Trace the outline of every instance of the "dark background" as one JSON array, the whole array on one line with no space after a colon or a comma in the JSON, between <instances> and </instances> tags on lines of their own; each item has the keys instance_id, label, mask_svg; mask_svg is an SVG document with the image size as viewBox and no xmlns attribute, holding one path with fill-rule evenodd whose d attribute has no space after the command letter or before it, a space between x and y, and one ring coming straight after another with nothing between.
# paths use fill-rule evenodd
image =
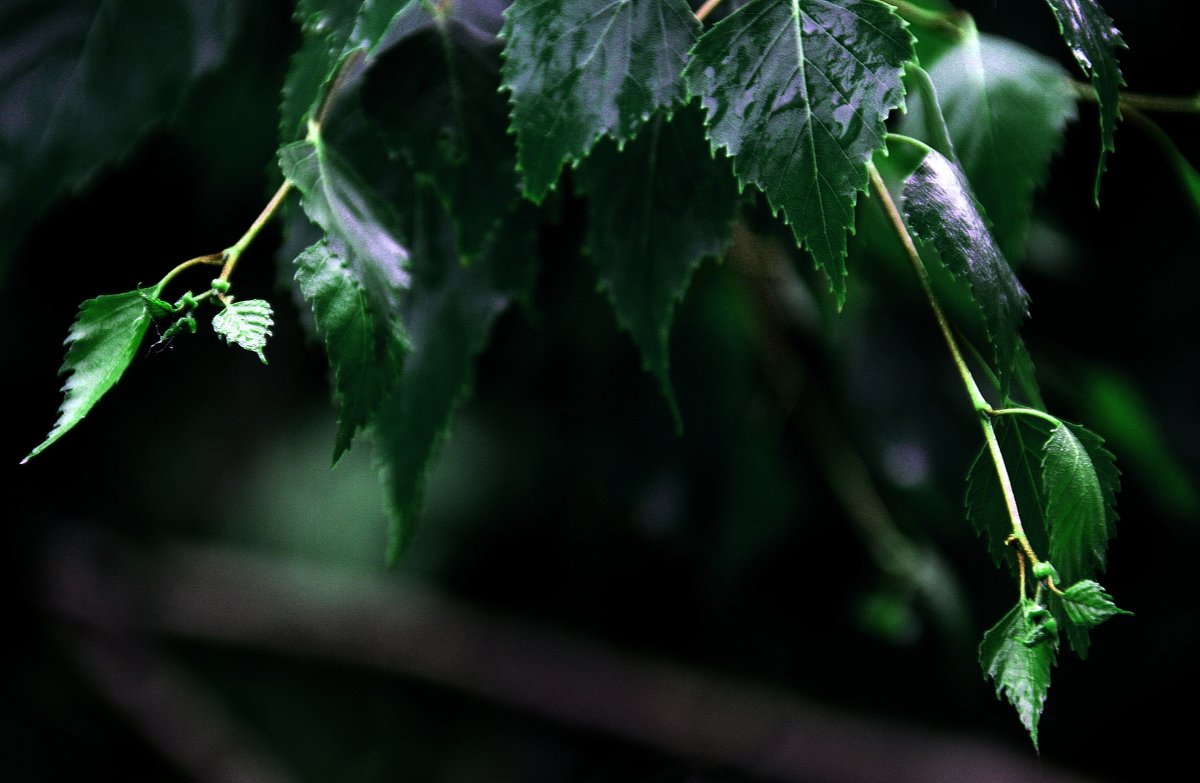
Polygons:
<instances>
[{"instance_id":1,"label":"dark background","mask_svg":"<svg viewBox=\"0 0 1200 783\"><path fill-rule=\"evenodd\" d=\"M263 206L277 175L273 170L279 86L299 36L286 2L248 3L227 64L193 88L176 117L31 227L0 288L6 379L4 572L10 597L0 720L0 764L16 779L182 780L197 775L170 750L193 699L209 705L230 742L296 780L756 780L730 752L683 754L632 724L626 737L591 729L596 700L572 718L478 693L472 671L437 682L401 664L368 665L370 636L357 636L334 661L310 654L301 631L275 649L192 633L96 628L54 603L57 591L96 563L139 578L101 597L108 605L138 607L137 589L164 591L179 556L249 553L269 564L316 561L374 584L423 585L448 606L466 605L525 644L497 650L497 663L538 676L538 627L585 640L584 650L624 649L631 660L701 671L705 676L882 722L877 745L897 726L957 754L968 746L1038 763L1010 707L997 701L974 661L978 637L1010 606L1012 587L965 522L960 498L979 433L915 282L864 252L850 257L851 299L839 317L798 253L790 316L738 256L702 268L677 317L671 362L686 433L676 438L668 411L579 253L582 206L564 196L556 223L543 228L535 310L506 313L478 365L474 392L431 480L426 517L408 555L390 572L383 567L385 521L366 443L330 473L333 423L324 358L306 332L276 257L281 234L268 228L237 272L240 292L272 299L279 314L267 366L202 334L140 359L81 426L28 466L15 464L54 422L62 339L81 299L155 279L178 261L231 244ZM1094 106L1083 105L1037 204L1029 257L1020 275L1034 302L1025 333L1052 411L1106 435L1123 471L1119 530L1102 583L1134 616L1100 627L1086 663L1062 651L1041 730L1042 767L1118 781L1192 756L1194 709L1195 553L1200 550L1197 306L1200 219L1149 137L1128 122L1120 128L1097 211L1091 193L1098 141ZM1146 93L1195 94L1185 2L1105 2L1131 47L1121 60L1129 88ZM947 572L882 567L897 551L860 532L838 493L839 475L855 493L878 493L889 521L918 552L931 551ZM966 3L982 30L1007 35L1070 65L1043 3ZM149 725L114 693L138 694L160 665L183 695L149 706ZM1195 116L1158 117L1192 162L1200 160ZM298 582L296 600L321 602L322 584ZM848 455L858 455L870 471L867 486L855 483ZM746 222L769 238L776 231L751 207ZM795 779L839 779L813 767ZM197 755L223 757L218 739ZM650 693L632 712L659 707ZM132 551L141 566L117 568Z\"/></svg>"}]
</instances>

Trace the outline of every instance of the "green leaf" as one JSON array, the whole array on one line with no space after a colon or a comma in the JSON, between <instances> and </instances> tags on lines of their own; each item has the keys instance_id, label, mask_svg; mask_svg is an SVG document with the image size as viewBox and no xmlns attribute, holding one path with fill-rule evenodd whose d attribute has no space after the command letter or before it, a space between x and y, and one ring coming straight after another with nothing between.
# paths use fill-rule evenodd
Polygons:
<instances>
[{"instance_id":1,"label":"green leaf","mask_svg":"<svg viewBox=\"0 0 1200 783\"><path fill-rule=\"evenodd\" d=\"M454 219L460 252L472 258L488 241L519 196L514 172L516 151L507 129L508 104L500 93L500 46L494 37L481 33L474 19L465 15L463 3L443 5L412 4L394 20L388 37L393 44L372 69L362 89L364 109L382 135L391 153L402 156L418 173L430 181Z\"/></svg>"},{"instance_id":2,"label":"green leaf","mask_svg":"<svg viewBox=\"0 0 1200 783\"><path fill-rule=\"evenodd\" d=\"M1132 615L1132 613L1117 607L1101 585L1091 580L1083 580L1064 590L1061 598L1065 611L1071 622L1081 626L1093 627L1116 615Z\"/></svg>"},{"instance_id":3,"label":"green leaf","mask_svg":"<svg viewBox=\"0 0 1200 783\"><path fill-rule=\"evenodd\" d=\"M69 348L59 374L70 374L62 388L65 398L60 408L58 421L45 440L21 462L26 462L43 451L81 421L98 401L122 376L132 361L151 323L150 306L145 297L147 289L102 296L83 302L65 343Z\"/></svg>"},{"instance_id":4,"label":"green leaf","mask_svg":"<svg viewBox=\"0 0 1200 783\"><path fill-rule=\"evenodd\" d=\"M719 256L728 244L737 206L737 189L726 159L710 157L698 110L689 107L668 121L660 114L621 152L613 142L599 144L581 167L578 179L581 190L589 196L585 250L596 264L601 288L607 291L620 325L630 332L641 353L645 369L656 375L678 423L679 419L669 378L668 339L676 305L683 298L695 269L704 258Z\"/></svg>"},{"instance_id":5,"label":"green leaf","mask_svg":"<svg viewBox=\"0 0 1200 783\"><path fill-rule=\"evenodd\" d=\"M1069 84L1069 74L1056 63L1020 45L1004 39L977 34L969 17L965 17L966 31L955 47L930 69L958 161L992 224L993 233L1005 257L1016 260L1023 256L1034 191L1044 183L1050 159L1061 147L1066 122L1075 118L1075 95ZM926 106L913 101L900 131L930 140L921 131L925 124Z\"/></svg>"},{"instance_id":6,"label":"green leaf","mask_svg":"<svg viewBox=\"0 0 1200 783\"><path fill-rule=\"evenodd\" d=\"M1048 541L1043 514L1044 502L1042 490L1042 448L1048 429L1041 420L1026 417L1004 416L992 421L1006 465L1026 534L1035 552L1046 552ZM966 513L978 535L984 539L997 567L1007 563L1016 572L1017 561L1006 541L1013 531L997 472L988 447L984 443L972 464L967 477Z\"/></svg>"},{"instance_id":7,"label":"green leaf","mask_svg":"<svg viewBox=\"0 0 1200 783\"><path fill-rule=\"evenodd\" d=\"M348 449L356 432L368 424L400 375L402 359L408 347L407 337L398 321L374 314L366 283L358 276L356 267L348 261L344 244L335 237L311 245L296 260L296 280L305 299L311 308L317 330L323 339L334 377L335 394L338 402L338 425L333 458L335 464Z\"/></svg>"},{"instance_id":8,"label":"green leaf","mask_svg":"<svg viewBox=\"0 0 1200 783\"><path fill-rule=\"evenodd\" d=\"M269 330L273 324L273 312L271 306L267 301L258 299L232 301L213 318L212 325L215 332L229 343L237 345L258 355L263 364L267 364L267 360L263 351L268 337L273 333Z\"/></svg>"},{"instance_id":9,"label":"green leaf","mask_svg":"<svg viewBox=\"0 0 1200 783\"><path fill-rule=\"evenodd\" d=\"M684 94L679 77L701 26L684 0L515 0L506 12L503 82L511 94L512 116L525 195L539 203L556 182L563 162L581 160L603 134L622 142L631 139L656 110L682 102Z\"/></svg>"},{"instance_id":10,"label":"green leaf","mask_svg":"<svg viewBox=\"0 0 1200 783\"><path fill-rule=\"evenodd\" d=\"M298 0L295 17L302 29L302 46L292 60L282 90L280 129L280 142L286 144L304 135L308 120L314 119L328 92L351 57L362 57L364 70L383 49L383 40L388 33L394 20L408 8L419 4L422 0Z\"/></svg>"},{"instance_id":11,"label":"green leaf","mask_svg":"<svg viewBox=\"0 0 1200 783\"><path fill-rule=\"evenodd\" d=\"M366 182L318 136L314 139L285 146L280 151L280 163L283 173L302 193L302 205L309 218L340 244L339 250L368 298L371 315L377 322L374 328L376 334L404 334L404 328L400 316L402 291L409 286L408 253L389 228L394 221L386 205Z\"/></svg>"},{"instance_id":12,"label":"green leaf","mask_svg":"<svg viewBox=\"0 0 1200 783\"><path fill-rule=\"evenodd\" d=\"M375 420L376 448L390 513L388 560L394 562L413 534L429 469L450 428L454 413L469 394L474 359L485 345L493 321L510 303L531 295L536 256L531 209L518 208L485 250L470 266L461 265L449 222L435 199L422 192L415 208L411 237L414 250L413 283L405 309L412 350L404 359L402 374L392 395L382 406Z\"/></svg>"},{"instance_id":13,"label":"green leaf","mask_svg":"<svg viewBox=\"0 0 1200 783\"><path fill-rule=\"evenodd\" d=\"M41 0L7 0L0 4L0 106L4 106L4 121L0 123L0 267L4 264L29 226L55 198L86 183L103 166L129 151L147 130L170 115L179 105L189 83L221 62L232 35L231 0L71 0L59 3Z\"/></svg>"},{"instance_id":14,"label":"green leaf","mask_svg":"<svg viewBox=\"0 0 1200 783\"><path fill-rule=\"evenodd\" d=\"M1129 118L1147 133L1170 163L1177 176L1180 185L1196 213L1200 218L1200 173L1182 153L1167 133L1155 122L1139 111L1129 110Z\"/></svg>"},{"instance_id":15,"label":"green leaf","mask_svg":"<svg viewBox=\"0 0 1200 783\"><path fill-rule=\"evenodd\" d=\"M1078 65L1091 80L1099 102L1099 119L1101 131L1101 149L1095 185L1095 195L1098 204L1101 177L1106 168L1106 154L1115 150L1114 139L1116 124L1121 115L1119 89L1125 84L1116 57L1116 49L1127 47L1112 20L1095 0L1046 0L1057 20L1060 31Z\"/></svg>"},{"instance_id":16,"label":"green leaf","mask_svg":"<svg viewBox=\"0 0 1200 783\"><path fill-rule=\"evenodd\" d=\"M903 103L902 68L913 57L912 38L892 7L874 0L753 0L707 31L695 45L684 73L689 94L703 99L712 150L725 149L734 159L734 169L742 186L753 184L764 192L774 213L782 212L797 241L811 252L818 267L825 269L840 307L845 301L847 231L853 228L856 197L868 187L867 165L874 151L884 148L885 118Z\"/></svg>"},{"instance_id":17,"label":"green leaf","mask_svg":"<svg viewBox=\"0 0 1200 783\"><path fill-rule=\"evenodd\" d=\"M1029 734L1036 749L1038 743L1038 725L1048 693L1051 667L1054 663L1057 644L1053 638L1044 638L1027 616L1021 604L1017 604L993 627L985 633L979 649L979 660L985 676L994 682L998 698L1005 698L1016 710L1019 718ZM1040 639L1032 644L1026 642L1032 639Z\"/></svg>"},{"instance_id":18,"label":"green leaf","mask_svg":"<svg viewBox=\"0 0 1200 783\"><path fill-rule=\"evenodd\" d=\"M1108 538L1115 532L1115 514L1113 501L1118 475L1109 453L1102 448L1102 440L1082 427L1062 424L1053 428L1043 447L1043 481L1046 503L1046 518L1050 536L1049 559L1056 565L1068 585L1089 577L1098 569L1103 571Z\"/></svg>"},{"instance_id":19,"label":"green leaf","mask_svg":"<svg viewBox=\"0 0 1200 783\"><path fill-rule=\"evenodd\" d=\"M1027 313L1028 297L991 235L961 170L936 151L930 151L916 171L905 181L902 196L907 220L914 233L936 250L941 261L954 276L966 282L983 316L986 329L994 348L994 359L1002 390L1006 390L1013 375L1020 344L1019 327Z\"/></svg>"}]
</instances>

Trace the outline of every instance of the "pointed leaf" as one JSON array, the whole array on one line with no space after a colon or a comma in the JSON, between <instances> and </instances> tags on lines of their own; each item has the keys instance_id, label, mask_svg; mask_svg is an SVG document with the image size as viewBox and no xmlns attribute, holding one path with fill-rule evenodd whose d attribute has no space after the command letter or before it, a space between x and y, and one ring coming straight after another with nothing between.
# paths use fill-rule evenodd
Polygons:
<instances>
[{"instance_id":1,"label":"pointed leaf","mask_svg":"<svg viewBox=\"0 0 1200 783\"><path fill-rule=\"evenodd\" d=\"M904 63L913 58L912 39L891 6L872 0L753 0L707 31L693 49L685 74L689 95L702 97L713 150L726 149L742 186L753 184L765 193L773 211L782 213L798 241L811 252L818 267L825 270L840 307L845 297L846 232L853 228L856 196L868 186L867 165L874 151L884 148L885 118L904 102L901 75Z\"/></svg>"},{"instance_id":2,"label":"pointed leaf","mask_svg":"<svg viewBox=\"0 0 1200 783\"><path fill-rule=\"evenodd\" d=\"M1048 693L1051 668L1055 661L1056 642L1048 638L1030 645L1025 642L1038 631L1032 627L1019 603L1011 609L996 625L985 633L979 649L979 660L985 676L995 683L997 697L1006 699L1016 710L1019 718L1029 733L1036 749L1038 743L1038 725Z\"/></svg>"},{"instance_id":3,"label":"pointed leaf","mask_svg":"<svg viewBox=\"0 0 1200 783\"><path fill-rule=\"evenodd\" d=\"M599 144L581 167L578 179L581 190L589 196L585 249L597 266L600 285L608 293L620 325L629 331L641 352L644 368L656 375L678 421L668 373L668 336L677 303L683 298L695 269L704 258L718 256L728 244L737 205L737 188L726 159L710 157L698 111L689 107L668 121L660 114L620 153L613 142Z\"/></svg>"},{"instance_id":4,"label":"pointed leaf","mask_svg":"<svg viewBox=\"0 0 1200 783\"><path fill-rule=\"evenodd\" d=\"M1072 622L1082 626L1093 627L1112 617L1119 615L1132 615L1132 613L1117 607L1102 586L1091 580L1083 580L1064 590L1061 598L1067 615Z\"/></svg>"},{"instance_id":5,"label":"pointed leaf","mask_svg":"<svg viewBox=\"0 0 1200 783\"><path fill-rule=\"evenodd\" d=\"M1064 425L1055 426L1045 443L1043 451L1043 481L1046 500L1046 517L1050 535L1049 559L1056 565L1068 585L1089 577L1098 569L1104 570L1107 540L1115 531L1115 513L1111 508L1117 473L1111 457L1102 447L1100 439L1084 428ZM1106 481L1102 487L1099 471L1105 473ZM1093 460L1093 454L1101 460L1098 466ZM1092 448L1084 447L1085 438Z\"/></svg>"},{"instance_id":6,"label":"pointed leaf","mask_svg":"<svg viewBox=\"0 0 1200 783\"><path fill-rule=\"evenodd\" d=\"M122 376L134 358L152 319L146 297L149 289L97 297L83 302L65 343L69 347L60 374L70 374L62 388L65 398L60 408L58 421L45 440L25 457L23 463L40 453L80 422L100 399Z\"/></svg>"},{"instance_id":7,"label":"pointed leaf","mask_svg":"<svg viewBox=\"0 0 1200 783\"><path fill-rule=\"evenodd\" d=\"M493 321L511 302L530 295L536 254L531 210L520 208L511 216L486 250L470 266L461 265L449 223L436 200L426 193L419 196L411 233L414 250L413 285L405 309L412 350L404 359L402 374L392 395L386 400L375 419L376 449L390 512L388 560L393 563L412 537L428 474L437 451L448 435L454 413L469 394L474 360L486 343Z\"/></svg>"},{"instance_id":8,"label":"pointed leaf","mask_svg":"<svg viewBox=\"0 0 1200 783\"><path fill-rule=\"evenodd\" d=\"M273 312L270 304L264 300L258 299L232 301L213 318L212 325L215 332L229 343L237 345L256 354L264 364L268 363L263 351L268 337L273 333L269 330L273 325Z\"/></svg>"},{"instance_id":9,"label":"pointed leaf","mask_svg":"<svg viewBox=\"0 0 1200 783\"><path fill-rule=\"evenodd\" d=\"M408 347L407 338L398 323L375 316L365 282L357 276L356 269L347 259L344 244L335 237L312 245L296 259L296 278L302 294L312 309L315 325L324 342L334 378L335 393L338 404L338 425L333 458L334 464L348 448L357 431L368 424L399 376L403 356Z\"/></svg>"},{"instance_id":10,"label":"pointed leaf","mask_svg":"<svg viewBox=\"0 0 1200 783\"><path fill-rule=\"evenodd\" d=\"M700 26L685 0L515 0L506 12L506 22L501 34L505 39L504 86L511 92L512 126L517 136L518 156L526 196L538 203L555 184L563 163L580 161L603 134L620 141L629 140L657 109L672 106L684 98L679 76Z\"/></svg>"},{"instance_id":11,"label":"pointed leaf","mask_svg":"<svg viewBox=\"0 0 1200 783\"><path fill-rule=\"evenodd\" d=\"M1013 374L1020 343L1019 326L1027 313L1028 297L991 235L961 171L937 151L931 151L914 174L905 181L902 195L907 220L914 233L935 248L940 259L955 277L965 281L982 313L989 338L993 342L995 367L1003 389L1007 389Z\"/></svg>"},{"instance_id":12,"label":"pointed leaf","mask_svg":"<svg viewBox=\"0 0 1200 783\"><path fill-rule=\"evenodd\" d=\"M34 220L57 196L84 185L101 166L128 152L145 131L174 112L189 83L221 62L233 35L230 0L68 0L59 3L42 0L7 0L0 4L0 106L4 106L4 120L0 124L0 267Z\"/></svg>"},{"instance_id":13,"label":"pointed leaf","mask_svg":"<svg viewBox=\"0 0 1200 783\"><path fill-rule=\"evenodd\" d=\"M1069 74L1053 61L1009 40L978 34L966 16L968 28L957 44L930 71L957 157L976 196L992 222L993 233L1004 255L1010 259L1022 258L1034 191L1044 183L1051 156L1061 148L1066 122L1075 118L1075 95L1069 84ZM926 112L924 104L913 101L901 131L920 136Z\"/></svg>"},{"instance_id":14,"label":"pointed leaf","mask_svg":"<svg viewBox=\"0 0 1200 783\"><path fill-rule=\"evenodd\" d=\"M287 145L280 150L280 164L284 174L302 192L302 205L309 218L339 244L339 251L368 298L371 316L376 322L372 333L402 335L404 330L400 315L402 290L409 286L408 253L388 227L394 222L386 205L349 165L319 138Z\"/></svg>"},{"instance_id":15,"label":"pointed leaf","mask_svg":"<svg viewBox=\"0 0 1200 783\"><path fill-rule=\"evenodd\" d=\"M516 150L507 129L508 104L500 93L500 46L496 39L477 28L475 19L464 16L464 3L440 5L413 4L394 20L389 37L398 39L372 69L363 87L363 106L393 154L401 155L421 176L428 178L452 215L461 253L470 258L482 249L519 196L514 170Z\"/></svg>"},{"instance_id":16,"label":"pointed leaf","mask_svg":"<svg viewBox=\"0 0 1200 783\"><path fill-rule=\"evenodd\" d=\"M1111 19L1096 0L1046 0L1057 20L1060 31L1078 65L1091 80L1098 97L1101 134L1101 150L1094 193L1098 202L1101 177L1106 167L1106 154L1115 150L1114 137L1116 124L1121 115L1119 89L1125 84L1116 57L1116 49L1127 47Z\"/></svg>"}]
</instances>

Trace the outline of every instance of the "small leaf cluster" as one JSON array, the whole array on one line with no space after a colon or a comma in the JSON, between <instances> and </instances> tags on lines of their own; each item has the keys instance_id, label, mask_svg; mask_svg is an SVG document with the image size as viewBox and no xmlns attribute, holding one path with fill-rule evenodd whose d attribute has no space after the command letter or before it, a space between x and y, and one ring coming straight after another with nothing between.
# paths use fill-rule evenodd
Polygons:
<instances>
[{"instance_id":1,"label":"small leaf cluster","mask_svg":"<svg viewBox=\"0 0 1200 783\"><path fill-rule=\"evenodd\" d=\"M338 421L334 463L365 433L371 434L391 513L388 559L395 560L415 531L426 475L472 383L472 368L501 312L531 300L537 275L537 236L566 198L581 198L588 222L581 245L621 327L629 333L680 425L670 378L669 337L676 308L701 263L724 255L743 207L761 198L823 275L838 310L847 304L849 240L864 208L885 209L899 196L893 241L909 247L986 440L968 475L967 514L998 562L1013 565L1018 602L983 638L979 662L1036 740L1061 629L1073 651L1086 656L1090 628L1122 612L1093 577L1105 567L1119 474L1100 436L1048 413L1020 332L1031 298L1013 271L1024 249L1033 199L1083 94L1063 67L1017 44L979 33L970 17L934 0L916 3L875 0L730 0L704 20L688 0L515 0L503 11L483 0L297 0L295 16L303 37L282 85L277 166L284 184L261 218L234 247L196 262L224 264L209 290L168 305L160 296L186 263L156 285L85 301L67 340L65 397L58 422L34 457L80 421L129 367L152 323L164 325L159 346L196 329L195 310L206 302L221 305L212 323L215 333L262 358L274 319L270 303L230 297L230 276L263 221L282 213L289 238L307 238L287 265L329 360ZM1096 193L1120 114L1119 34L1096 0L1046 0L1099 108L1101 147ZM968 307L948 323L928 271L944 272ZM28 166L55 171L53 191L78 183L87 166L34 156ZM52 150L73 150L63 123L88 105L85 95L48 130ZM105 73L120 64L84 53L83 67ZM168 64L193 78L205 69L173 56ZM99 152L110 158L120 145L115 138Z\"/></svg>"}]
</instances>

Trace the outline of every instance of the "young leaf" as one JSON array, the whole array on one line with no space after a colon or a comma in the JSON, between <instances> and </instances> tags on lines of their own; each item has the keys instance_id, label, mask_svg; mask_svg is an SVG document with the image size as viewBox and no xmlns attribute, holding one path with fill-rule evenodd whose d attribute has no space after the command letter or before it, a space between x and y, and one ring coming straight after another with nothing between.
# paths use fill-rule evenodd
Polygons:
<instances>
[{"instance_id":1,"label":"young leaf","mask_svg":"<svg viewBox=\"0 0 1200 783\"><path fill-rule=\"evenodd\" d=\"M98 297L84 302L65 342L68 349L60 374L70 374L62 388L65 398L60 408L58 420L46 439L26 456L23 463L40 453L80 422L100 399L122 376L134 358L152 319L146 296L148 289Z\"/></svg>"},{"instance_id":2,"label":"young leaf","mask_svg":"<svg viewBox=\"0 0 1200 783\"><path fill-rule=\"evenodd\" d=\"M520 207L508 220L485 251L468 267L459 262L451 228L436 199L423 193L418 199L411 234L414 251L413 284L405 310L412 347L393 393L380 408L375 421L376 449L390 512L388 560L393 563L413 534L429 468L436 452L447 436L454 414L469 392L474 358L484 348L493 320L513 301L530 295L536 256L530 211Z\"/></svg>"},{"instance_id":3,"label":"young leaf","mask_svg":"<svg viewBox=\"0 0 1200 783\"><path fill-rule=\"evenodd\" d=\"M1068 585L1087 578L1098 569L1104 570L1107 540L1115 531L1115 513L1112 506L1117 474L1110 455L1102 448L1100 439L1083 428L1063 424L1053 428L1045 443L1043 451L1043 481L1046 500L1046 516L1050 537L1049 559L1056 565ZM1093 453L1103 461L1099 466L1093 460ZM1106 483L1102 486L1100 473L1105 473ZM1084 447L1084 439L1090 441L1091 448Z\"/></svg>"},{"instance_id":4,"label":"young leaf","mask_svg":"<svg viewBox=\"0 0 1200 783\"><path fill-rule=\"evenodd\" d=\"M514 174L516 150L507 130L508 106L500 91L500 47L494 36L477 28L475 19L464 15L471 7L459 4L411 4L394 21L388 38L394 42L372 69L362 89L363 108L379 130L391 152L402 156L419 174L429 179L454 219L460 251L469 258L481 250L520 195Z\"/></svg>"},{"instance_id":5,"label":"young leaf","mask_svg":"<svg viewBox=\"0 0 1200 783\"><path fill-rule=\"evenodd\" d=\"M515 0L506 12L503 86L511 92L512 126L517 136L518 158L527 198L539 203L555 183L564 162L581 160L603 134L621 142L629 140L656 110L676 104L684 98L679 77L701 26L685 0L614 0L602 3L591 0Z\"/></svg>"},{"instance_id":6,"label":"young leaf","mask_svg":"<svg viewBox=\"0 0 1200 783\"><path fill-rule=\"evenodd\" d=\"M913 57L912 38L891 6L872 0L752 0L706 32L695 45L683 75L690 95L703 99L712 150L725 149L731 157L740 185L754 184L765 193L773 211L782 211L798 242L811 252L818 267L825 270L840 307L845 299L846 232L853 227L856 196L868 186L867 165L874 151L884 148L885 118L903 103L902 68Z\"/></svg>"},{"instance_id":7,"label":"young leaf","mask_svg":"<svg viewBox=\"0 0 1200 783\"><path fill-rule=\"evenodd\" d=\"M4 106L4 119L0 126L0 267L36 217L60 194L83 185L104 164L128 151L144 132L174 111L191 80L214 68L223 58L234 32L226 21L231 11L231 0L68 0L59 3L40 0L6 0L0 4L0 106Z\"/></svg>"},{"instance_id":8,"label":"young leaf","mask_svg":"<svg viewBox=\"0 0 1200 783\"><path fill-rule=\"evenodd\" d=\"M1125 84L1116 57L1116 49L1127 47L1111 19L1096 0L1046 0L1057 20L1060 31L1078 65L1091 80L1099 102L1099 119L1101 130L1101 149L1095 185L1095 195L1098 204L1101 177L1106 167L1106 154L1115 150L1114 139L1116 124L1121 115L1119 89Z\"/></svg>"},{"instance_id":9,"label":"young leaf","mask_svg":"<svg viewBox=\"0 0 1200 783\"><path fill-rule=\"evenodd\" d=\"M930 151L918 169L905 181L902 195L907 219L914 233L935 248L941 260L955 277L966 281L983 315L986 328L993 347L997 373L1003 389L1007 389L1012 377L1020 344L1019 327L1027 312L1028 297L991 235L961 171L937 151Z\"/></svg>"},{"instance_id":10,"label":"young leaf","mask_svg":"<svg viewBox=\"0 0 1200 783\"><path fill-rule=\"evenodd\" d=\"M272 333L270 329L273 324L273 312L270 304L264 300L258 299L232 301L213 318L212 325L215 332L229 343L237 345L258 355L263 364L267 364L267 360L263 352L267 339Z\"/></svg>"},{"instance_id":11,"label":"young leaf","mask_svg":"<svg viewBox=\"0 0 1200 783\"><path fill-rule=\"evenodd\" d=\"M364 282L348 260L344 244L335 237L311 245L296 260L296 279L302 294L311 308L318 333L322 336L333 373L338 407L338 425L333 458L334 464L350 446L355 433L370 421L399 376L403 356L408 347L407 337L397 321L376 316Z\"/></svg>"},{"instance_id":12,"label":"young leaf","mask_svg":"<svg viewBox=\"0 0 1200 783\"><path fill-rule=\"evenodd\" d=\"M642 355L644 368L655 374L678 422L668 371L668 337L676 305L683 297L693 273L704 258L718 256L728 244L737 202L736 186L725 158L710 158L698 111L688 106L668 121L660 114L620 153L612 142L600 144L581 166L578 181L582 191L589 196L585 249L597 266L601 287L607 291L619 323L630 332Z\"/></svg>"},{"instance_id":13,"label":"young leaf","mask_svg":"<svg viewBox=\"0 0 1200 783\"><path fill-rule=\"evenodd\" d=\"M391 334L403 335L404 329L400 316L401 293L410 283L408 268L409 255L388 227L392 221L387 206L344 160L318 138L288 145L279 150L282 173L302 192L302 205L309 218L337 242L352 275L366 293L372 318L376 321L373 332L380 335Z\"/></svg>"},{"instance_id":14,"label":"young leaf","mask_svg":"<svg viewBox=\"0 0 1200 783\"><path fill-rule=\"evenodd\" d=\"M1061 599L1066 613L1071 622L1081 626L1093 627L1114 616L1121 615L1132 615L1132 613L1117 607L1101 585L1091 580L1083 580L1064 590Z\"/></svg>"},{"instance_id":15,"label":"young leaf","mask_svg":"<svg viewBox=\"0 0 1200 783\"><path fill-rule=\"evenodd\" d=\"M1038 725L1050 684L1050 670L1055 661L1057 643L1054 638L1039 638L1038 629L1032 626L1021 604L1017 604L993 627L985 633L979 649L979 660L985 676L995 683L997 697L1006 699L1016 710L1019 718L1029 733L1036 749L1038 743ZM1026 642L1035 638L1033 645Z\"/></svg>"},{"instance_id":16,"label":"young leaf","mask_svg":"<svg viewBox=\"0 0 1200 783\"><path fill-rule=\"evenodd\" d=\"M966 31L956 45L928 73L934 83L959 162L992 223L994 237L1008 259L1022 258L1034 191L1044 183L1050 158L1061 147L1066 121L1075 119L1075 96L1069 85L1069 74L1055 62L1009 40L978 34L965 16ZM922 102L910 102L910 109L900 132L921 136L926 108Z\"/></svg>"}]
</instances>

